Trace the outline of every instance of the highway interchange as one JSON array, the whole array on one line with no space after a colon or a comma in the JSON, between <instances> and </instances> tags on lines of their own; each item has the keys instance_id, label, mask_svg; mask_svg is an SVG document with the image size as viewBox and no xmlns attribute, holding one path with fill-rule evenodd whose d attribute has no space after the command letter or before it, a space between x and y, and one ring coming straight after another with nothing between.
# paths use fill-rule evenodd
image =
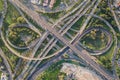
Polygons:
<instances>
[{"instance_id":1,"label":"highway interchange","mask_svg":"<svg viewBox=\"0 0 120 80\"><path fill-rule=\"evenodd\" d=\"M24 59L29 60L26 65L26 67L16 79L16 80L20 80L24 78L25 78L25 74L29 74L30 75L26 78L29 80L30 78L30 80L34 79L34 77L38 75L42 72L40 67L39 69L37 68L43 59L46 59L51 58L49 62L46 63L46 65L44 65L44 68L50 67L47 65L51 65L54 61L59 60L59 58L57 58L69 50L72 50L75 54L81 58L88 64L103 76L108 80L118 80L114 78L116 78L117 77L107 73L108 72L101 68L101 66L92 59L91 56L88 51L83 48L84 47L79 46L79 41L81 37L82 36L86 34L88 32L84 32L85 29L87 25L92 17L95 17L101 20L107 25L110 27L114 36L116 47L114 51L117 49L117 40L115 32L111 25L105 20L102 18L94 14L97 7L101 1L102 0L96 1L98 0L91 0L93 1L88 0L84 0L81 4L72 11L67 14L59 19L57 22L52 25L53 24L48 24L43 17L42 17L36 12L31 10L20 2L19 0L9 0L9 2L13 4L23 17L27 20L22 12L23 11L30 17L41 27L45 30L44 34L42 36L40 33L28 20L27 23L28 23L30 28L41 35L41 36L37 41L37 42L35 41L36 46L31 48L33 48L32 55L29 57L24 56L12 49L9 45L10 44L9 41L6 41L2 31L0 32L2 40L10 51L17 56ZM71 28L75 22L79 20L82 16L87 16L87 17L81 28L77 31ZM100 29L108 35L109 33L109 40L107 45L106 46L106 50L101 51L101 53L103 53L105 52L111 47L112 43L112 34L111 34L103 29ZM40 46L40 45L44 45L42 43L46 38L49 42L48 43L42 51L37 57L38 58L34 57L36 53ZM53 47L56 47L57 51L55 50L54 49L55 53L54 54L47 56L47 55L52 48L53 50ZM68 30L73 30L77 32L78 33L74 36L70 35L68 32ZM64 47L61 47L56 44L58 42L63 43ZM68 19L67 23L63 26L61 26L61 23L64 23L65 19L67 19L68 18ZM86 14L87 12L91 7L93 8L89 14ZM68 39L63 35L67 34L71 39ZM68 17L69 15L73 13L75 12L76 13L69 18ZM49 40L48 35L52 35L52 39L50 39ZM23 49L18 47L13 45L13 47L20 49ZM1 19L1 25L0 27L2 27L2 23L3 21ZM6 10L5 11L3 17L4 17ZM10 71L9 69L9 73L12 74ZM89 29L85 31L88 31L89 33ZM29 64L33 63L32 64L32 65ZM1 18L3 19L5 18ZM43 68L42 70L44 70ZM39 60L41 61L38 61Z\"/></svg>"}]
</instances>

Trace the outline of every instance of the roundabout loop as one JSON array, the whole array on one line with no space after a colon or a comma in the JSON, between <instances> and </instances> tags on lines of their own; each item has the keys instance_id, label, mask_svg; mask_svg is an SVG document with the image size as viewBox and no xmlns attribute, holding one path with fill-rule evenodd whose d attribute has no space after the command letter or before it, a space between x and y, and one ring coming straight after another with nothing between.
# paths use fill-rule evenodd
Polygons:
<instances>
[{"instance_id":1,"label":"roundabout loop","mask_svg":"<svg viewBox=\"0 0 120 80\"><path fill-rule=\"evenodd\" d=\"M97 15L93 14L84 14L87 16L91 16L101 20L102 21L110 28L113 34L114 40L113 40L115 43L114 53L116 51L118 43L116 35L116 33L113 28L111 24L103 18ZM107 50L109 50L111 46L108 46Z\"/></svg>"},{"instance_id":2,"label":"roundabout loop","mask_svg":"<svg viewBox=\"0 0 120 80\"><path fill-rule=\"evenodd\" d=\"M12 43L11 42L8 38L8 35L10 31L10 27L6 32L6 39L9 45L13 47L13 48L20 49L28 49L34 47L32 46L36 46L34 45L37 43L39 38L35 40L34 39L35 43L35 44L31 44L25 47L21 47L17 46ZM22 27L23 27L23 26L32 30L29 26L30 25L24 24L18 24L14 26L13 27L13 28ZM32 42L31 41L31 43L32 43Z\"/></svg>"},{"instance_id":3,"label":"roundabout loop","mask_svg":"<svg viewBox=\"0 0 120 80\"><path fill-rule=\"evenodd\" d=\"M106 47L101 50L92 50L88 48L82 44L80 42L80 46L81 46L89 52L91 53L91 55L100 55L106 52L111 46L113 42L112 35L110 32L107 32L109 31L101 27L92 27L90 28L89 28L82 33L79 39L80 39L87 34L91 32L89 31L96 30L101 30L103 33L104 31L104 33L108 38L109 41L108 41L106 46L104 46ZM92 54L92 53L93 53L94 54Z\"/></svg>"},{"instance_id":4,"label":"roundabout loop","mask_svg":"<svg viewBox=\"0 0 120 80\"><path fill-rule=\"evenodd\" d=\"M89 15L97 18L101 20L107 24L108 26L112 31L114 37L114 41L115 47L114 45L113 55L111 63L112 63L112 69L114 76L113 74L114 78L117 78L119 80L119 78L116 72L115 67L115 60L116 54L118 50L118 43L117 39L118 41L116 34L116 33L113 28L111 24L101 17L96 15L87 14L85 15ZM111 7L109 3L110 9ZM112 9L111 8L111 10L112 10Z\"/></svg>"}]
</instances>

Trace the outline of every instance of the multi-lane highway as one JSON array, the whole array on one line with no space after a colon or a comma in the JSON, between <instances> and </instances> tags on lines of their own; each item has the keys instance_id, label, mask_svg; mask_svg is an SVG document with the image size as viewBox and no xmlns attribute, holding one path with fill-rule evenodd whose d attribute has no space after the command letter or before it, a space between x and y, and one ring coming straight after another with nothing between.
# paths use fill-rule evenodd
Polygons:
<instances>
[{"instance_id":1,"label":"multi-lane highway","mask_svg":"<svg viewBox=\"0 0 120 80\"><path fill-rule=\"evenodd\" d=\"M109 0L108 3L108 4L113 15L116 23L119 30L120 32L120 25L119 18L117 12L116 14L114 10L113 10L115 6L113 5L112 0Z\"/></svg>"},{"instance_id":2,"label":"multi-lane highway","mask_svg":"<svg viewBox=\"0 0 120 80\"><path fill-rule=\"evenodd\" d=\"M8 76L9 74L9 79L12 80L13 80L12 72L11 69L10 65L7 60L6 56L0 48L0 55L3 59L3 61L9 73Z\"/></svg>"}]
</instances>

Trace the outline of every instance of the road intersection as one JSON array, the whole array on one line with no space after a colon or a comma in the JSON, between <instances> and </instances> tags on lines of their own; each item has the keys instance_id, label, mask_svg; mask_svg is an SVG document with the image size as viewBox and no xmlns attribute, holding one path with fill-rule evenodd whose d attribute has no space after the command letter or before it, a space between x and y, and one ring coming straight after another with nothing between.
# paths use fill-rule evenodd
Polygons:
<instances>
[{"instance_id":1,"label":"road intersection","mask_svg":"<svg viewBox=\"0 0 120 80\"><path fill-rule=\"evenodd\" d=\"M93 1L88 0L84 0L80 5L68 14L67 14L59 19L56 23L52 25L47 23L43 17L37 13L38 12L33 11L27 7L18 0L9 0L10 3L12 3L25 19L30 26L31 30L32 29L41 35L39 31L27 20L22 12L22 11L26 13L29 17L39 25L39 27L43 27L41 28L45 30L44 34L39 39L39 40L36 45L33 49L32 54L30 57L26 57L22 55L21 55L10 47L7 42L6 42L3 34L1 30L1 37L3 41L9 50L13 53L19 57L24 59L29 60L26 65L26 67L22 72L17 78L17 80L21 80L21 79L25 78L25 74L29 74L30 75L28 78L28 79L32 76L37 75L42 72L39 70L35 73L36 70L38 66L42 61L42 60L47 59L53 57L49 64L47 65L50 65L54 59L59 58L55 56L57 55L62 55L64 50L64 52L71 50L79 57L83 60L98 72L108 80L116 80L114 76L108 73L101 68L101 66L92 59L91 56L88 51L83 48L84 47L79 46L79 50L76 46L78 46L81 34L82 35L84 35L84 31L87 25L92 17L96 17L105 22L112 30L114 37L116 41L115 43L117 46L117 38L115 37L115 33L112 27L107 21L102 18L98 16L94 15L95 11L97 8L97 7L101 1L102 0L96 1L98 0L91 0ZM87 17L81 28L77 31L73 29L73 30L77 32L77 33L74 37L70 34L68 32L71 28L82 16L87 16ZM40 45L44 45L41 43L46 39L49 41L45 46L40 54L35 59L35 55L40 46ZM112 43L112 36L109 33L109 39L108 43L111 43L109 46L109 44L107 45L106 46L107 49L103 52L102 53L106 52L111 47ZM73 14L74 12L74 15L69 18L65 25L61 27L60 23L71 14ZM51 55L47 55L54 46L57 49L54 49L55 53ZM57 42L60 42L65 46L61 48L57 45ZM66 34L70 37L71 37L71 40L69 40L63 36ZM92 6L92 8L93 8L89 14L86 14ZM50 40L48 37L50 34L52 37ZM58 31L57 29L56 31L56 27L59 27ZM108 34L104 29L103 31L107 34ZM18 48L20 47L15 47ZM32 66L31 64L32 62ZM2 25L1 26L2 28ZM34 60L36 61L33 61ZM41 61L38 61L39 60Z\"/></svg>"}]
</instances>

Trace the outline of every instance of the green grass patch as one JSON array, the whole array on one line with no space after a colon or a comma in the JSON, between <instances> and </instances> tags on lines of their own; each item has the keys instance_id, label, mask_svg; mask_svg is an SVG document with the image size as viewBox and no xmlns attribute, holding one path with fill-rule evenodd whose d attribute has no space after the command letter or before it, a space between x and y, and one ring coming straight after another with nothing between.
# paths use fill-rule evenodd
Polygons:
<instances>
[{"instance_id":1,"label":"green grass patch","mask_svg":"<svg viewBox=\"0 0 120 80\"><path fill-rule=\"evenodd\" d=\"M101 50L105 48L107 44L108 38L106 34L99 30L100 31L91 30L93 31L91 31L85 35L83 37L80 41L83 45L84 46L85 46L90 49L94 51L95 50Z\"/></svg>"},{"instance_id":2,"label":"green grass patch","mask_svg":"<svg viewBox=\"0 0 120 80\"><path fill-rule=\"evenodd\" d=\"M115 44L113 43L111 48L106 52L103 54L99 56L96 56L97 60L98 58L98 63L99 63L104 67L110 71L112 70L112 65L111 61L114 53L114 48Z\"/></svg>"},{"instance_id":3,"label":"green grass patch","mask_svg":"<svg viewBox=\"0 0 120 80\"><path fill-rule=\"evenodd\" d=\"M84 22L86 18L87 17L83 16L76 22L75 21L75 25L74 23L71 28L75 29L76 30L80 30L80 28Z\"/></svg>"},{"instance_id":4,"label":"green grass patch","mask_svg":"<svg viewBox=\"0 0 120 80\"><path fill-rule=\"evenodd\" d=\"M0 0L0 12L3 11L4 7L4 1L2 0Z\"/></svg>"}]
</instances>

